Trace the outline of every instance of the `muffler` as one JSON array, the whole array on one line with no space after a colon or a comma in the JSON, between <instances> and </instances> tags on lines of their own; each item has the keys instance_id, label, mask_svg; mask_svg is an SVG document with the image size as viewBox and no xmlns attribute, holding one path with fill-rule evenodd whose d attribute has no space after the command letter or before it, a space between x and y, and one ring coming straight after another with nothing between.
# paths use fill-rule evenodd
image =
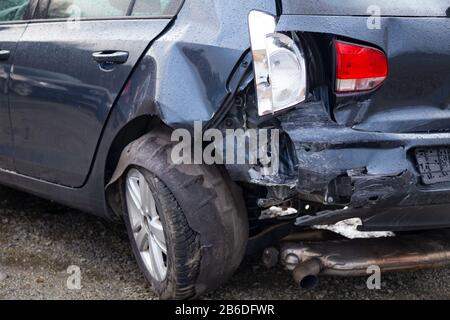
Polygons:
<instances>
[{"instance_id":1,"label":"muffler","mask_svg":"<svg viewBox=\"0 0 450 320\"><path fill-rule=\"evenodd\" d=\"M292 271L294 279L302 288L309 289L318 284L318 275L349 276L366 276L370 267L375 266L379 268L381 272L386 272L421 269L444 266L450 264L450 229L444 229L411 234L401 234L391 238L346 239L330 241L315 241L289 242L281 244L280 257L281 262L287 269Z\"/></svg>"}]
</instances>

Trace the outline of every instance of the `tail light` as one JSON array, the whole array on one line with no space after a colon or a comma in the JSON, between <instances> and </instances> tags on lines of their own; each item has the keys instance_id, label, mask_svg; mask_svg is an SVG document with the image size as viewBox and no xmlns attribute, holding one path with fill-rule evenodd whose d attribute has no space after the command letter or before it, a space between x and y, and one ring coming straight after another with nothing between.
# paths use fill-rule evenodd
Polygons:
<instances>
[{"instance_id":1,"label":"tail light","mask_svg":"<svg viewBox=\"0 0 450 320\"><path fill-rule=\"evenodd\" d=\"M366 91L374 89L382 84L388 76L388 63L386 55L380 50L371 47L363 46L341 41L335 41L336 57L336 93L345 93Z\"/></svg>"},{"instance_id":2,"label":"tail light","mask_svg":"<svg viewBox=\"0 0 450 320\"><path fill-rule=\"evenodd\" d=\"M258 11L251 11L249 15L249 26L251 45L253 56L254 67L258 108L258 114L261 116L278 112L296 105L302 102L306 99L307 78L305 57L301 48L292 38L284 34L276 33L276 20L274 16Z\"/></svg>"}]
</instances>

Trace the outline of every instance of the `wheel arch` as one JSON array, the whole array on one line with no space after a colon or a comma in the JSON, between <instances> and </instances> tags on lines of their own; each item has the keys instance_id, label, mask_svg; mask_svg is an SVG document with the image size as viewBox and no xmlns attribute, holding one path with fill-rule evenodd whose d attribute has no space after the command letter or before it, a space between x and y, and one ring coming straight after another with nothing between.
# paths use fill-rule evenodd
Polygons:
<instances>
[{"instance_id":1,"label":"wheel arch","mask_svg":"<svg viewBox=\"0 0 450 320\"><path fill-rule=\"evenodd\" d=\"M127 122L123 126L115 135L110 144L104 162L103 178L104 180L105 197L109 213L108 215L114 219L121 219L121 204L119 203L120 199L116 198L118 184L118 179L114 179L113 176L118 166L121 155L127 146L153 130L161 130L168 131L170 130L157 116L148 114L138 116Z\"/></svg>"}]
</instances>

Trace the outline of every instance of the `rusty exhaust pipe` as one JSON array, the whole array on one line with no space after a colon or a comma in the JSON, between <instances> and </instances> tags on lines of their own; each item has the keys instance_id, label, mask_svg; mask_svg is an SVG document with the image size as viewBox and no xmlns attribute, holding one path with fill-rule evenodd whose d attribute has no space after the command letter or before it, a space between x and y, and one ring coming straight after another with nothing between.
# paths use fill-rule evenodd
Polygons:
<instances>
[{"instance_id":1,"label":"rusty exhaust pipe","mask_svg":"<svg viewBox=\"0 0 450 320\"><path fill-rule=\"evenodd\" d=\"M303 288L311 288L317 284L318 275L343 276L360 276L367 275L370 267L377 266L381 272L412 270L450 265L450 229L423 232L415 234L402 234L392 238L348 239L329 241L303 241L282 243L280 253L280 261L287 269L293 271L294 280Z\"/></svg>"},{"instance_id":2,"label":"rusty exhaust pipe","mask_svg":"<svg viewBox=\"0 0 450 320\"><path fill-rule=\"evenodd\" d=\"M316 287L318 283L318 276L321 271L321 263L319 259L311 259L311 260L301 263L294 268L293 273L293 277L295 282L303 289L308 289L306 290L312 289Z\"/></svg>"}]
</instances>

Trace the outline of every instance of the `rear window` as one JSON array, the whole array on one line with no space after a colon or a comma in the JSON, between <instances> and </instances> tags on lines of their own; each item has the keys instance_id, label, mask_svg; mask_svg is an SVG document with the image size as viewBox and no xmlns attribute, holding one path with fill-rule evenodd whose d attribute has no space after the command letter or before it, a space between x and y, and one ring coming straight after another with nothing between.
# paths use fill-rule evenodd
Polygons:
<instances>
[{"instance_id":1,"label":"rear window","mask_svg":"<svg viewBox=\"0 0 450 320\"><path fill-rule=\"evenodd\" d=\"M337 1L325 0L282 0L282 6L283 14L292 15L321 15L368 16L377 14L372 10L376 8L381 16L418 17L446 17L450 12L450 0L356 0L341 0Z\"/></svg>"},{"instance_id":2,"label":"rear window","mask_svg":"<svg viewBox=\"0 0 450 320\"><path fill-rule=\"evenodd\" d=\"M50 19L88 18L129 17L127 16L144 17L171 16L176 14L183 0L94 0L50 0L47 18Z\"/></svg>"}]
</instances>

